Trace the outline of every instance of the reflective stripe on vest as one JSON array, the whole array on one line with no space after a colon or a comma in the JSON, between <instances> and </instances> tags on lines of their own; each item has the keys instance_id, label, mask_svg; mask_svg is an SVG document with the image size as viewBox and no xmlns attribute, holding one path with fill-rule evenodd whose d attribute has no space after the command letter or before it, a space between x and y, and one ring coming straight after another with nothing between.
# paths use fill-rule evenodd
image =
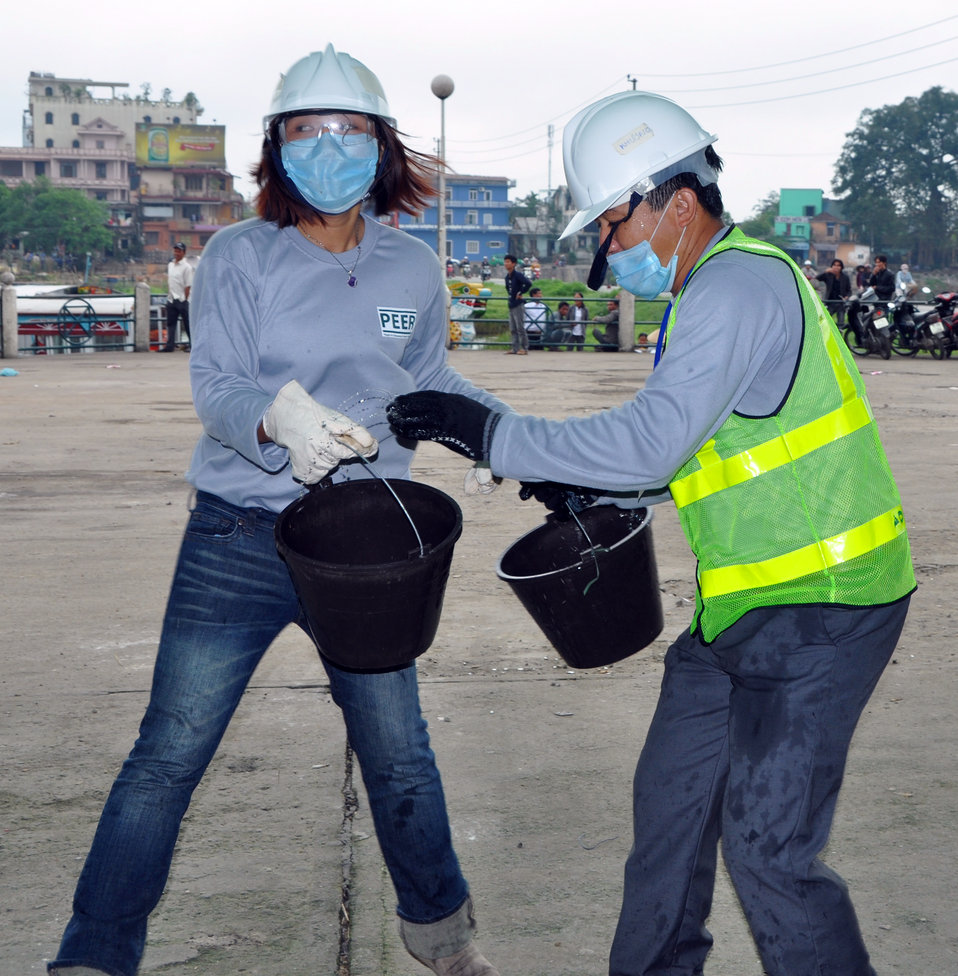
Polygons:
<instances>
[{"instance_id":1,"label":"reflective stripe on vest","mask_svg":"<svg viewBox=\"0 0 958 976\"><path fill-rule=\"evenodd\" d=\"M710 440L696 455L702 468L670 484L671 493L677 507L681 508L720 490L736 485L800 458L827 444L856 431L872 422L873 414L867 401L856 398L826 415L739 454L723 460L714 449L714 440Z\"/></svg>"},{"instance_id":2,"label":"reflective stripe on vest","mask_svg":"<svg viewBox=\"0 0 958 976\"><path fill-rule=\"evenodd\" d=\"M702 571L698 576L702 596L706 599L742 590L762 587L795 579L828 569L867 553L905 533L905 521L901 507L896 507L861 525L832 537L765 561Z\"/></svg>"}]
</instances>

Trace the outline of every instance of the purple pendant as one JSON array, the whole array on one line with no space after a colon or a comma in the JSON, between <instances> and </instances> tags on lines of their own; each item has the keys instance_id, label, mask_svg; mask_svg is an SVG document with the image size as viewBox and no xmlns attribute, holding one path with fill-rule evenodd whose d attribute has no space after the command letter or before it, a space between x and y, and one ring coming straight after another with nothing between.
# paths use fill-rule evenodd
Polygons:
<instances>
[{"instance_id":1,"label":"purple pendant","mask_svg":"<svg viewBox=\"0 0 958 976\"><path fill-rule=\"evenodd\" d=\"M348 277L347 283L349 287L355 287L357 280L354 275L350 274L349 279Z\"/></svg>"}]
</instances>

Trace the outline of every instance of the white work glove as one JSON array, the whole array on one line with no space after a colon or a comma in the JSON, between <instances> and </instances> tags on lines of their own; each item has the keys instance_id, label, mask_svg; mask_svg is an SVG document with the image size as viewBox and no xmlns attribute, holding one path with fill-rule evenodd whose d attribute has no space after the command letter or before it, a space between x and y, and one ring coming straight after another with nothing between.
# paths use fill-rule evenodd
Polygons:
<instances>
[{"instance_id":1,"label":"white work glove","mask_svg":"<svg viewBox=\"0 0 958 976\"><path fill-rule=\"evenodd\" d=\"M471 495L479 493L488 494L494 491L501 483L502 479L494 476L488 462L478 462L467 471L464 480L464 494Z\"/></svg>"},{"instance_id":2,"label":"white work glove","mask_svg":"<svg viewBox=\"0 0 958 976\"><path fill-rule=\"evenodd\" d=\"M274 443L288 449L293 478L307 485L318 483L342 461L361 455L369 458L378 451L378 442L366 429L343 414L320 404L310 396L298 382L294 380L283 386L263 417L263 430Z\"/></svg>"}]
</instances>

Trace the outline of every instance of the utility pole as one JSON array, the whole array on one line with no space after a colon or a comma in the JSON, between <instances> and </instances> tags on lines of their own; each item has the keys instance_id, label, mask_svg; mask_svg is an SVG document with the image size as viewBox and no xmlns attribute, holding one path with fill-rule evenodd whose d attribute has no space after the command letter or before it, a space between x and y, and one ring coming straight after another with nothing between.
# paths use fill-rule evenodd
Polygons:
<instances>
[{"instance_id":1,"label":"utility pole","mask_svg":"<svg viewBox=\"0 0 958 976\"><path fill-rule=\"evenodd\" d=\"M551 174L552 156L554 132L554 125L549 124L547 128L548 142L548 170L547 174L548 184L547 182L549 196L551 199Z\"/></svg>"},{"instance_id":2,"label":"utility pole","mask_svg":"<svg viewBox=\"0 0 958 976\"><path fill-rule=\"evenodd\" d=\"M444 272L447 258L446 249L446 226L445 215L446 211L445 188L445 101L454 91L454 82L448 75L438 75L431 82L432 93L441 101L441 123L439 156L441 165L439 169L438 189L439 189L437 216L437 251Z\"/></svg>"}]
</instances>

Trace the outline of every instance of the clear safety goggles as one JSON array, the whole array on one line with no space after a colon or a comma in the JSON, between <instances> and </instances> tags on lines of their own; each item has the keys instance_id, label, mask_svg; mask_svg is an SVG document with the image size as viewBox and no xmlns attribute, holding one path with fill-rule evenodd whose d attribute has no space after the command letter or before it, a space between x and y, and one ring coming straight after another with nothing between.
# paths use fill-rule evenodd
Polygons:
<instances>
[{"instance_id":1,"label":"clear safety goggles","mask_svg":"<svg viewBox=\"0 0 958 976\"><path fill-rule=\"evenodd\" d=\"M343 113L305 112L287 117L280 126L280 134L284 143L289 143L306 139L318 140L324 132L328 133L344 146L357 146L367 144L376 139L375 122L367 116L356 113Z\"/></svg>"}]
</instances>

